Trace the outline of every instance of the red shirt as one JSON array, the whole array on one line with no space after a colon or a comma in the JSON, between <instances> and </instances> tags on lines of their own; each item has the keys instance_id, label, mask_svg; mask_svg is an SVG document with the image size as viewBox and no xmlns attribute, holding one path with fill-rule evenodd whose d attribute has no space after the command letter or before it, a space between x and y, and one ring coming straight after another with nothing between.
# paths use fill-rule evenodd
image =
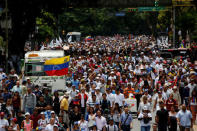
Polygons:
<instances>
[{"instance_id":1,"label":"red shirt","mask_svg":"<svg viewBox=\"0 0 197 131\"><path fill-rule=\"evenodd\" d=\"M37 129L36 128L38 125L38 120L42 118L41 117L40 115L36 115L32 114L30 118L33 122L33 129Z\"/></svg>"},{"instance_id":2,"label":"red shirt","mask_svg":"<svg viewBox=\"0 0 197 131\"><path fill-rule=\"evenodd\" d=\"M170 111L172 106L176 106L176 100L172 99L167 99L166 103L166 107L168 111Z\"/></svg>"}]
</instances>

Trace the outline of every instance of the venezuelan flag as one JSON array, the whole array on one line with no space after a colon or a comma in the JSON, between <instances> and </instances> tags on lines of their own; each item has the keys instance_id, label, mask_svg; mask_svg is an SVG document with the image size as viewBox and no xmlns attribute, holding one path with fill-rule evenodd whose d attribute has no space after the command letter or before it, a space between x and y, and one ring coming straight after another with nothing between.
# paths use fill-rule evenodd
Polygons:
<instances>
[{"instance_id":1,"label":"venezuelan flag","mask_svg":"<svg viewBox=\"0 0 197 131\"><path fill-rule=\"evenodd\" d=\"M64 56L66 57L59 58L55 58L48 60L45 61L44 66L44 70L48 76L59 76L66 75L68 72L69 63L70 59L70 56Z\"/></svg>"}]
</instances>

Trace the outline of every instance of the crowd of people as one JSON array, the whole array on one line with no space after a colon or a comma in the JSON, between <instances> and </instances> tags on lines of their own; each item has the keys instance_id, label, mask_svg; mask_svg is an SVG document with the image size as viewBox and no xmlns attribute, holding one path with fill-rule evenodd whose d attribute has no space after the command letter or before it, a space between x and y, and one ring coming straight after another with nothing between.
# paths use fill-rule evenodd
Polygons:
<instances>
[{"instance_id":1,"label":"crowd of people","mask_svg":"<svg viewBox=\"0 0 197 131\"><path fill-rule=\"evenodd\" d=\"M100 36L89 42L85 42L71 43L68 52L71 56L68 73L65 77L66 81L65 93L61 97L58 91L51 93L47 87L43 88L36 85L28 78L25 80L16 74L13 68L9 74L5 74L1 68L0 73L0 77L1 81L0 86L0 131L17 131L21 130L28 131L36 130L43 131L119 131L129 131L134 128L133 121L135 119L139 120L141 131L150 131L150 129L161 131L175 131L179 129L182 131L188 131L192 128L196 121L197 105L197 80L196 65L189 57L184 59L181 57L170 59L162 58L153 37L147 37L145 39L141 36L130 38L125 36L103 37ZM130 98L137 100L135 104L130 104L127 100ZM132 112L133 108L136 110L137 118L133 118L136 112ZM151 116L156 112L156 117Z\"/></svg>"}]
</instances>

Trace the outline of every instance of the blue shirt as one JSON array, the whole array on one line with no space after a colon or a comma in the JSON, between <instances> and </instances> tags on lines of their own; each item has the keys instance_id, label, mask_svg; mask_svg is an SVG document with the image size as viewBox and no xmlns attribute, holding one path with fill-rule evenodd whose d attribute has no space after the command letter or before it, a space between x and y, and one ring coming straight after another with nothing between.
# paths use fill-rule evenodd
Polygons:
<instances>
[{"instance_id":1,"label":"blue shirt","mask_svg":"<svg viewBox=\"0 0 197 131\"><path fill-rule=\"evenodd\" d=\"M125 114L125 112L122 113L121 115L121 124L123 124L123 125L130 125L130 123L132 122L133 119L131 114ZM128 117L128 118L127 118ZM126 119L127 119L127 120ZM126 121L125 120L126 120Z\"/></svg>"},{"instance_id":2,"label":"blue shirt","mask_svg":"<svg viewBox=\"0 0 197 131\"><path fill-rule=\"evenodd\" d=\"M72 85L74 85L78 91L79 87L79 81L77 80L73 80L72 83Z\"/></svg>"},{"instance_id":3,"label":"blue shirt","mask_svg":"<svg viewBox=\"0 0 197 131\"><path fill-rule=\"evenodd\" d=\"M187 110L184 112L181 110L177 113L177 116L176 116L180 121L180 125L186 127L187 126L191 126L191 122L192 116L191 112Z\"/></svg>"}]
</instances>

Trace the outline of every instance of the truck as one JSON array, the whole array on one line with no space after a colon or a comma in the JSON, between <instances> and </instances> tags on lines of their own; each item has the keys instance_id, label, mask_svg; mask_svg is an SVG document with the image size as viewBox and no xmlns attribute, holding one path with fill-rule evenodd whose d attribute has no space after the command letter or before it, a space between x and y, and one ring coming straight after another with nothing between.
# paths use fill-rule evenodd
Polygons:
<instances>
[{"instance_id":1,"label":"truck","mask_svg":"<svg viewBox=\"0 0 197 131\"><path fill-rule=\"evenodd\" d=\"M75 42L79 42L81 37L81 33L79 32L68 32L66 36L66 38L67 42L71 43Z\"/></svg>"},{"instance_id":2,"label":"truck","mask_svg":"<svg viewBox=\"0 0 197 131\"><path fill-rule=\"evenodd\" d=\"M66 56L64 50L43 50L41 51L30 51L26 53L25 54L24 62L22 70L24 74L23 73L23 78L25 79L29 78L34 85L37 85L41 87L46 86L52 93L57 90L65 90L66 84L65 76L47 76L44 70L44 65L45 61L54 58L58 58Z\"/></svg>"}]
</instances>

